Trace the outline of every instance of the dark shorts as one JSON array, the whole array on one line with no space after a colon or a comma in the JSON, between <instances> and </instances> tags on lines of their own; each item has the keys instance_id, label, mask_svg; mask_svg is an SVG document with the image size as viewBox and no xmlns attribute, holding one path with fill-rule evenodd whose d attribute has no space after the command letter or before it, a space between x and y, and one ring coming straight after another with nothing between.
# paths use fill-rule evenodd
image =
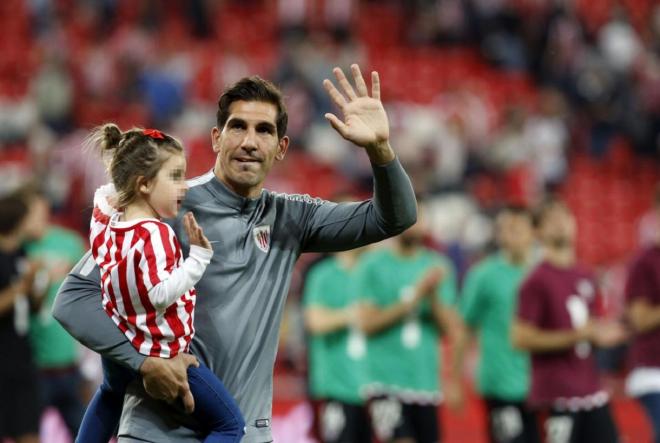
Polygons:
<instances>
[{"instance_id":1,"label":"dark shorts","mask_svg":"<svg viewBox=\"0 0 660 443\"><path fill-rule=\"evenodd\" d=\"M38 380L35 369L26 370L0 374L0 441L4 437L14 438L31 434L38 434L40 421L41 409L40 395L38 389Z\"/></svg>"},{"instance_id":2,"label":"dark shorts","mask_svg":"<svg viewBox=\"0 0 660 443\"><path fill-rule=\"evenodd\" d=\"M549 414L543 422L543 431L545 443L619 443L618 432L610 411L609 404L601 407L589 410L574 412L551 410Z\"/></svg>"},{"instance_id":3,"label":"dark shorts","mask_svg":"<svg viewBox=\"0 0 660 443\"><path fill-rule=\"evenodd\" d=\"M423 405L406 403L395 397L390 396L386 397L377 397L370 400L368 406L373 430L379 443L386 443L393 440L407 438L412 439L417 443L436 443L441 441L441 436L438 418L438 407L434 405Z\"/></svg>"},{"instance_id":4,"label":"dark shorts","mask_svg":"<svg viewBox=\"0 0 660 443\"><path fill-rule=\"evenodd\" d=\"M524 403L520 402L515 402L485 397L484 399L487 408L487 412L489 439L490 443L540 443L540 437L537 424L536 415L526 407Z\"/></svg>"},{"instance_id":5,"label":"dark shorts","mask_svg":"<svg viewBox=\"0 0 660 443\"><path fill-rule=\"evenodd\" d=\"M367 443L371 441L371 427L369 417L366 406L346 403L334 400L325 400L320 403L318 410L318 437L320 442L325 443Z\"/></svg>"}]
</instances>

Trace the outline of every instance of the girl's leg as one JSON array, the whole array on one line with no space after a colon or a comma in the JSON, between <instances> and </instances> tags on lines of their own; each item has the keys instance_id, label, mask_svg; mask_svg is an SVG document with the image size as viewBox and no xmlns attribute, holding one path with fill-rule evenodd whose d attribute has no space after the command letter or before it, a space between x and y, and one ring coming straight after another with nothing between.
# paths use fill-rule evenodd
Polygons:
<instances>
[{"instance_id":1,"label":"girl's leg","mask_svg":"<svg viewBox=\"0 0 660 443\"><path fill-rule=\"evenodd\" d=\"M94 395L88 406L84 416L75 443L106 443L111 439L117 428L121 414L125 390L129 382L133 380L137 375L129 369L122 366L104 357L102 361L104 378L103 382Z\"/></svg>"},{"instance_id":2,"label":"girl's leg","mask_svg":"<svg viewBox=\"0 0 660 443\"><path fill-rule=\"evenodd\" d=\"M208 433L204 443L237 443L243 438L245 425L244 419L234 399L221 382L207 367L201 365L197 367L188 367L188 382L195 401L195 409L193 414L199 421Z\"/></svg>"}]
</instances>

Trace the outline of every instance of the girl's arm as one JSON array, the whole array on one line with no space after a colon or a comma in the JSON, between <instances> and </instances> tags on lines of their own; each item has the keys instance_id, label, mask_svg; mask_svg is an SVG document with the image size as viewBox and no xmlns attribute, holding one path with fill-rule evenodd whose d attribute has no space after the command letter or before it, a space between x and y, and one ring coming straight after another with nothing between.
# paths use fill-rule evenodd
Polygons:
<instances>
[{"instance_id":1,"label":"girl's arm","mask_svg":"<svg viewBox=\"0 0 660 443\"><path fill-rule=\"evenodd\" d=\"M140 266L150 300L154 307L160 310L169 306L198 282L214 254L210 245L191 213L187 213L184 218L184 225L191 244L189 254L182 266L176 267L176 256L181 253L173 229L163 223L157 223L157 229L151 229L150 234L145 240L142 259L140 261Z\"/></svg>"},{"instance_id":2,"label":"girl's arm","mask_svg":"<svg viewBox=\"0 0 660 443\"><path fill-rule=\"evenodd\" d=\"M189 255L184 262L182 266L176 268L166 277L148 291L149 299L155 308L161 310L169 306L197 283L201 277L210 261L213 254L212 250L193 245L190 248Z\"/></svg>"}]
</instances>

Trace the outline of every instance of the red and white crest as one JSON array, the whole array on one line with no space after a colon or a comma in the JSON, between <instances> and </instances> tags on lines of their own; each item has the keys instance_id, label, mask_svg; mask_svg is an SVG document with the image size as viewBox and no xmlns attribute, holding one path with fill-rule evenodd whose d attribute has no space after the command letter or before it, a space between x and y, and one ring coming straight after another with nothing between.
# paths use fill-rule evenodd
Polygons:
<instances>
[{"instance_id":1,"label":"red and white crest","mask_svg":"<svg viewBox=\"0 0 660 443\"><path fill-rule=\"evenodd\" d=\"M270 228L269 224L264 226L258 226L253 229L253 237L256 244L258 248L264 252L268 253L270 246Z\"/></svg>"}]
</instances>

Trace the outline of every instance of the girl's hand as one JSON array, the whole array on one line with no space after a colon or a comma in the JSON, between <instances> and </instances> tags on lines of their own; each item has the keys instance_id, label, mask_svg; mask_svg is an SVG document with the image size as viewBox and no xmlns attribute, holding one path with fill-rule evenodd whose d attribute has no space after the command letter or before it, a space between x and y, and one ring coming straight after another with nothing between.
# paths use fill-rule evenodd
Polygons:
<instances>
[{"instance_id":1,"label":"girl's hand","mask_svg":"<svg viewBox=\"0 0 660 443\"><path fill-rule=\"evenodd\" d=\"M194 245L199 246L203 248L211 250L212 247L209 241L205 236L201 227L197 223L192 212L187 212L184 216L183 221L186 232L189 239L190 245Z\"/></svg>"}]
</instances>

